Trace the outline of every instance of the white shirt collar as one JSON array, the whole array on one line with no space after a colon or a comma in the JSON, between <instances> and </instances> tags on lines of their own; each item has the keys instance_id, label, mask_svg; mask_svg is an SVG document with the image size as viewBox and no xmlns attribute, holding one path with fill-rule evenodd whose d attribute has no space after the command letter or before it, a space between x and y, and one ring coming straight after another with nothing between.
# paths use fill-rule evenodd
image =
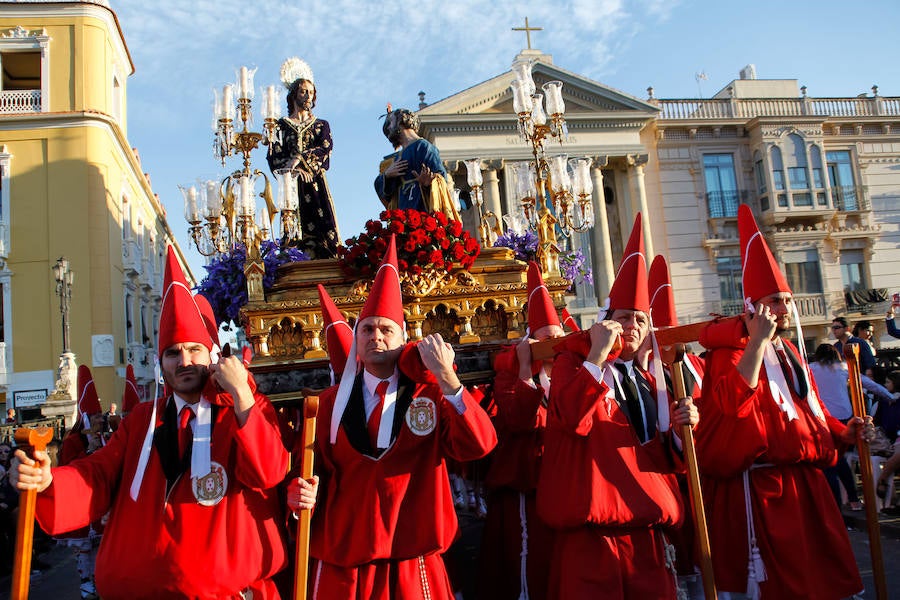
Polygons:
<instances>
[{"instance_id":1,"label":"white shirt collar","mask_svg":"<svg viewBox=\"0 0 900 600\"><path fill-rule=\"evenodd\" d=\"M365 387L368 392L369 396L374 396L376 388L383 379L376 376L363 369L363 382ZM399 375L396 368L390 377L386 379L389 383L386 395L395 393L398 387L399 379Z\"/></svg>"}]
</instances>

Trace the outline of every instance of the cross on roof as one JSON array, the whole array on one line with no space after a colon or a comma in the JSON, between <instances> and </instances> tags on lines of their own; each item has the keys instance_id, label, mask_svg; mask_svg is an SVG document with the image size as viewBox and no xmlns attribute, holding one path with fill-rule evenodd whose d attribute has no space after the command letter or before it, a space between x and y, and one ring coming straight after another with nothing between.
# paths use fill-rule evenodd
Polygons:
<instances>
[{"instance_id":1,"label":"cross on roof","mask_svg":"<svg viewBox=\"0 0 900 600\"><path fill-rule=\"evenodd\" d=\"M540 31L544 28L540 27L530 27L527 15L525 18L525 27L521 28L517 27L512 28L513 31L525 31L527 39L527 47L530 51L531 47L530 34L533 31Z\"/></svg>"}]
</instances>

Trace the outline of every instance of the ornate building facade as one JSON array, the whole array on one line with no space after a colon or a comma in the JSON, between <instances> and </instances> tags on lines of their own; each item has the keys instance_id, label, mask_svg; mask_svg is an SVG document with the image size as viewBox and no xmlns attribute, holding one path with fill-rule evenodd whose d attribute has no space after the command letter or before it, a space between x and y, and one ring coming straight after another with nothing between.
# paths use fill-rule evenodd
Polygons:
<instances>
[{"instance_id":1,"label":"ornate building facade","mask_svg":"<svg viewBox=\"0 0 900 600\"><path fill-rule=\"evenodd\" d=\"M562 81L570 139L556 150L548 144L548 152L593 158L595 225L590 232L571 238L569 245L591 250L595 286L581 286L571 306L585 324L592 321L610 286L636 211L643 212L648 255L662 254L669 260L681 322L705 320L710 313L729 314L742 310L736 216L738 203L749 204L792 286L808 345L828 339L831 317L870 318L876 325L876 338L882 337L889 293L900 290L900 168L900 98L883 98L874 87L871 97L813 98L794 80L760 80L750 68L711 99L656 99L651 88L647 99L637 98L556 66L550 55L527 49L516 58L533 60L536 86L552 80ZM530 158L530 151L517 132L509 84L515 75L510 71L418 110L424 136L437 145L449 171L465 189L465 172L459 161L478 156L483 162L485 209L503 215L516 208L514 164ZM884 335L880 341L890 345L894 340Z\"/></svg>"},{"instance_id":2,"label":"ornate building facade","mask_svg":"<svg viewBox=\"0 0 900 600\"><path fill-rule=\"evenodd\" d=\"M126 363L133 363L140 384L148 388L153 379L153 360L166 243L175 243L162 206L127 139L126 79L135 71L116 16L105 1L88 2L0 2L0 191L0 284L2 303L0 346L0 395L10 407L33 408L56 387L58 357L62 349L61 311L51 267L64 255L75 275L70 312L71 348L79 363L90 365L104 405L121 398Z\"/></svg>"}]
</instances>

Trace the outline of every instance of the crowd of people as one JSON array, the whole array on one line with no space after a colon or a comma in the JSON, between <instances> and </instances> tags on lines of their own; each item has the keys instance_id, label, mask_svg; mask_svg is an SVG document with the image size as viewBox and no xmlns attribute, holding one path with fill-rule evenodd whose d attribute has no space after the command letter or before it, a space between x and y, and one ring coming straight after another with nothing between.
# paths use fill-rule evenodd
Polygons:
<instances>
[{"instance_id":1,"label":"crowd of people","mask_svg":"<svg viewBox=\"0 0 900 600\"><path fill-rule=\"evenodd\" d=\"M79 421L64 441L57 467L46 452L17 453L9 482L20 490L37 489L36 520L43 530L74 548L84 597L278 597L289 592L292 555L293 514L313 510L308 562L310 598L458 598L461 581L447 553L459 535L451 470L492 456L484 482L487 502L477 578L477 598L650 598L702 597L696 552L687 512L683 434L693 428L704 490L716 586L721 594L767 598L846 598L863 590L831 482L844 481L853 507L856 484L841 465L843 452L861 438L870 439L872 425L847 410L847 373L834 346L820 347L811 361L785 337L798 326L789 288L748 211L740 210L747 313L708 325L700 340L706 355L686 360L687 392L681 397L671 388L672 366L654 332L678 324L665 262L657 256L648 272L639 214L610 292L607 312L588 330L567 336L536 264L528 266L528 335L497 355L492 385L468 389L455 374L453 347L436 333L408 343L393 240L353 328L320 286L326 337L336 384L321 395L316 435L316 475L308 480L288 475L290 456L300 457L295 416L278 413L257 388L244 360L219 347L214 317L203 297L191 295L173 252L168 255L158 343L166 394L152 403L123 399L123 415L113 408L103 414L86 366L79 377ZM875 419L897 437L896 372L882 391ZM560 337L554 356L535 359L534 344Z\"/></svg>"},{"instance_id":2,"label":"crowd of people","mask_svg":"<svg viewBox=\"0 0 900 600\"><path fill-rule=\"evenodd\" d=\"M219 347L215 317L204 297L192 295L172 248L167 255L158 345L164 392L158 399L140 403L130 370L120 415L115 404L104 414L86 366L79 373L79 419L64 440L56 465L48 452L16 451L13 465L8 464L9 447L0 445L0 515L13 514L16 489L38 491L35 514L39 528L74 548L83 598L276 598L289 593L294 568L308 569L309 598L325 600L459 599L461 579L447 552L459 536L457 511L466 495L484 523L475 594L482 599L543 600L703 597L687 494L686 435L695 440L719 597L847 599L864 589L840 512L842 483L852 510L861 508L854 477L842 454L860 440L874 439L873 419L852 415L841 346L857 343L865 376L876 374L871 323L833 319L836 344L820 346L811 360L788 338L803 339L790 287L745 205L738 212L745 313L708 324L699 340L706 352L674 365L655 332L677 325L671 282L661 256L648 268L641 214L637 215L604 310L590 329L567 335L536 263L527 265L527 335L495 356L495 378L486 386L466 387L456 373L454 347L436 333L408 342L395 243L391 241L353 328L319 285L325 333L335 383L321 394L316 429L314 477L297 477L302 441L297 413L276 411L248 371L249 358ZM320 257L332 256L338 238L325 174L331 150L330 127L312 114L317 92L308 65L293 63L284 71L289 115L278 122L281 134L268 153L271 166L298 172L304 246ZM384 205L439 210L447 202L436 149L416 134L415 114L394 109L385 116L384 133L396 149L374 184ZM866 384L879 399L874 418L894 446L877 489L882 496L900 461L900 374L894 372L883 389ZM292 555L295 517L312 510L308 557ZM487 472L476 487L459 483L466 464ZM12 519L2 519L0 550L8 558ZM537 356L536 347L558 338L554 353ZM672 385L676 367L688 382L681 394Z\"/></svg>"}]
</instances>

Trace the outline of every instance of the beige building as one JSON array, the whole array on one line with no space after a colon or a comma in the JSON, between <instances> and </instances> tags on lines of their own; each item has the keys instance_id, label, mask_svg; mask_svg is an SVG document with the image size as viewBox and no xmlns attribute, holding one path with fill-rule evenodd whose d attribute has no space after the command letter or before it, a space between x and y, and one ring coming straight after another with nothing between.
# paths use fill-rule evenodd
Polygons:
<instances>
[{"instance_id":1,"label":"beige building","mask_svg":"<svg viewBox=\"0 0 900 600\"><path fill-rule=\"evenodd\" d=\"M51 267L64 255L75 275L70 310L71 349L77 363L90 365L104 406L121 398L126 363L134 364L140 385L149 386L152 380L165 244L174 242L163 208L127 139L126 79L135 71L116 16L106 2L0 2L0 244L0 288L3 294L0 327L0 392L9 407L33 408L57 387L59 357L63 348L60 304ZM74 377L60 386L74 390Z\"/></svg>"},{"instance_id":2,"label":"beige building","mask_svg":"<svg viewBox=\"0 0 900 600\"><path fill-rule=\"evenodd\" d=\"M867 315L876 324L876 339L884 332L883 318L890 293L900 290L900 98L871 97L813 98L794 80L760 80L750 66L710 100L671 99L637 98L554 65L551 55L527 49L519 57L534 60L533 77L538 87L551 80L562 80L569 137L563 145L549 140L546 153L593 157L595 227L588 233L571 237L570 248L582 247L592 256L595 286L581 286L571 306L588 324L607 293L636 211L644 213L644 232L649 255L662 254L669 260L681 322L705 320L710 313L733 314L741 309L740 262L736 225L737 205L743 201L751 206L795 293L805 336L810 344L828 338L831 316L846 315L852 322ZM530 159L531 149L518 134L509 84L516 77L510 71L419 110L424 135L435 144L460 187L465 188L465 173L458 161L475 157L482 158L485 208L503 215L516 208L514 163ZM882 344L896 343L883 335Z\"/></svg>"}]
</instances>

